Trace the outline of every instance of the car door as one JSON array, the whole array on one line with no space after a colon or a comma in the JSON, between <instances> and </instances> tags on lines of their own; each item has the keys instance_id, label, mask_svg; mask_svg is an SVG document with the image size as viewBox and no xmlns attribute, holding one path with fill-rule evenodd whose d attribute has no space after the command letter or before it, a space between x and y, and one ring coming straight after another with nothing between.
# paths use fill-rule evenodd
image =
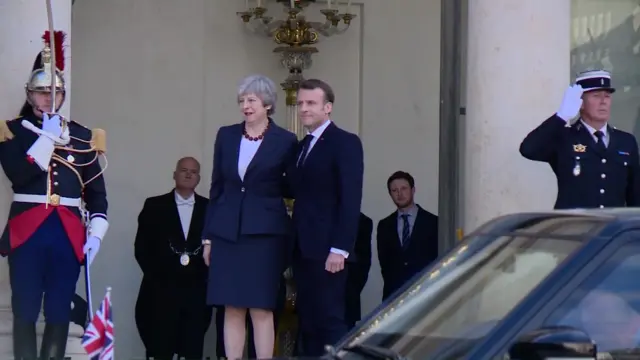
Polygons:
<instances>
[{"instance_id":1,"label":"car door","mask_svg":"<svg viewBox=\"0 0 640 360\"><path fill-rule=\"evenodd\" d=\"M503 359L509 348L518 337L527 332L545 326L566 325L583 330L595 341L599 352L632 354L637 351L640 359L640 230L631 230L620 234L596 257L547 302L547 304L524 324L515 336L510 336L509 341L503 342L501 346L483 354L483 359Z\"/></svg>"}]
</instances>

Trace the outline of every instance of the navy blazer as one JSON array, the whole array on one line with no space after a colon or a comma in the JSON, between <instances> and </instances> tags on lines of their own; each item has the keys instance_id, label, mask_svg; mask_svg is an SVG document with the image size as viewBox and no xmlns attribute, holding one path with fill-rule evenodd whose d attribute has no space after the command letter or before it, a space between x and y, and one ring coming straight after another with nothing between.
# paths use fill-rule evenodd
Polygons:
<instances>
[{"instance_id":1,"label":"navy blazer","mask_svg":"<svg viewBox=\"0 0 640 360\"><path fill-rule=\"evenodd\" d=\"M564 120L554 115L528 134L521 144L520 153L527 159L549 163L557 177L558 191L555 205L556 209L640 206L640 163L636 138L631 134L608 126L609 144L606 150L599 150L589 130L579 121L568 128Z\"/></svg>"},{"instance_id":2,"label":"navy blazer","mask_svg":"<svg viewBox=\"0 0 640 360\"><path fill-rule=\"evenodd\" d=\"M387 217L379 221L377 228L377 241L378 257L384 284L383 289L383 300L387 298L400 288L412 277L438 258L438 216L426 211L418 205L418 210L413 228L408 243L402 246L398 233L398 212L395 211Z\"/></svg>"},{"instance_id":3,"label":"navy blazer","mask_svg":"<svg viewBox=\"0 0 640 360\"><path fill-rule=\"evenodd\" d=\"M364 168L362 143L358 136L338 128L335 124L331 123L325 130L308 154L304 163L299 169L295 163L302 149L300 145L292 162L289 174L295 199L293 215L297 245L302 257L321 260L326 259L332 247L352 253L358 232L362 194Z\"/></svg>"},{"instance_id":4,"label":"navy blazer","mask_svg":"<svg viewBox=\"0 0 640 360\"><path fill-rule=\"evenodd\" d=\"M216 237L235 242L240 235L289 235L291 230L290 221L284 201L286 168L295 154L297 139L295 135L270 121L270 125L257 152L248 166L243 182L238 173L238 163L241 140L243 136L244 123L221 127L218 132L215 141L212 177L209 201L203 233L204 240Z\"/></svg>"}]
</instances>

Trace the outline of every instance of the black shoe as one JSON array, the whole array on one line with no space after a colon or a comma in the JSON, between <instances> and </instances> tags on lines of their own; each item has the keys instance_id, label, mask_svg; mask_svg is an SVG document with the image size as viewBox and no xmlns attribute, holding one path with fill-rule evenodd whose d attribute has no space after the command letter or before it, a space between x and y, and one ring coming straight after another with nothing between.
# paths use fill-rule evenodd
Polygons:
<instances>
[{"instance_id":1,"label":"black shoe","mask_svg":"<svg viewBox=\"0 0 640 360\"><path fill-rule=\"evenodd\" d=\"M61 360L65 359L65 354L68 336L69 327L69 323L63 324L50 324L46 323L40 353L40 360Z\"/></svg>"},{"instance_id":2,"label":"black shoe","mask_svg":"<svg viewBox=\"0 0 640 360\"><path fill-rule=\"evenodd\" d=\"M14 318L13 325L13 351L15 360L38 360L37 351L36 334L35 323L25 322Z\"/></svg>"}]
</instances>

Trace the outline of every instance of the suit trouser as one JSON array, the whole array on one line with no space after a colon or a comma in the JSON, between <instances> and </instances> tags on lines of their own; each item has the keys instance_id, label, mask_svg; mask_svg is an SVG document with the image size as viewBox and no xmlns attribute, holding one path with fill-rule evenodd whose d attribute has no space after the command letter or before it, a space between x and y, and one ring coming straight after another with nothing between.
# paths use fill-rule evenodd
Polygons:
<instances>
[{"instance_id":1,"label":"suit trouser","mask_svg":"<svg viewBox=\"0 0 640 360\"><path fill-rule=\"evenodd\" d=\"M346 269L337 273L331 273L325 270L325 261L298 258L294 260L294 275L297 288L297 304L300 326L303 355L310 356L320 356L324 354L324 345L335 345L347 332L347 327L345 321L345 296L347 273Z\"/></svg>"},{"instance_id":2,"label":"suit trouser","mask_svg":"<svg viewBox=\"0 0 640 360\"><path fill-rule=\"evenodd\" d=\"M16 358L30 358L35 351L35 324L43 307L46 325L41 355L56 358L64 356L71 313L71 304L74 297L81 266L77 258L58 214L54 211L25 243L13 250L8 259L12 297L12 309L14 317L14 353Z\"/></svg>"},{"instance_id":3,"label":"suit trouser","mask_svg":"<svg viewBox=\"0 0 640 360\"><path fill-rule=\"evenodd\" d=\"M206 287L202 285L177 287L169 304L165 302L158 302L154 308L153 317L157 322L151 331L152 348L148 353L156 359L172 359L174 354L186 359L202 359L203 355L205 336L212 314L212 307L206 305Z\"/></svg>"}]
</instances>

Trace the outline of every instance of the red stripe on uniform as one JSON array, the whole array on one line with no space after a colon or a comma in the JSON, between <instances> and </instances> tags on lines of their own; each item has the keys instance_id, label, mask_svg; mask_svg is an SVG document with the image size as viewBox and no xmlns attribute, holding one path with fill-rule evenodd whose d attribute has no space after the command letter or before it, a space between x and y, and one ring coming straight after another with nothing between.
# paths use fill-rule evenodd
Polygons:
<instances>
[{"instance_id":1,"label":"red stripe on uniform","mask_svg":"<svg viewBox=\"0 0 640 360\"><path fill-rule=\"evenodd\" d=\"M66 233L70 240L73 249L76 256L80 262L84 259L83 247L86 239L86 233L84 225L80 219L69 209L63 206L55 207L50 205L40 204L30 209L19 214L8 221L10 246L12 250L24 244L35 232L48 217L56 208Z\"/></svg>"},{"instance_id":2,"label":"red stripe on uniform","mask_svg":"<svg viewBox=\"0 0 640 360\"><path fill-rule=\"evenodd\" d=\"M57 209L63 225L69 238L74 251L78 260L82 262L84 258L84 253L83 249L86 239L86 230L84 225L80 218L68 208L60 205Z\"/></svg>"}]
</instances>

